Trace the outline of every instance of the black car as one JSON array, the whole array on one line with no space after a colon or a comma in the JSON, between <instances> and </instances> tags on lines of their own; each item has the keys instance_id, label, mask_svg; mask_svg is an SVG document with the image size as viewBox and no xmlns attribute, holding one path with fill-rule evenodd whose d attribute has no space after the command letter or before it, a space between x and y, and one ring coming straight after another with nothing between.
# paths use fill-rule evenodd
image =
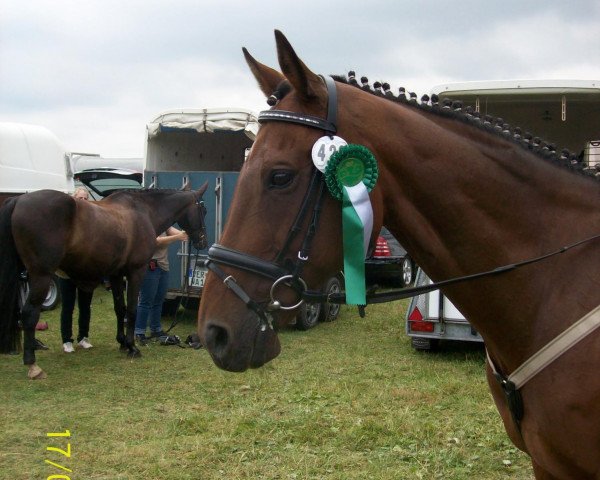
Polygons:
<instances>
[{"instance_id":1,"label":"black car","mask_svg":"<svg viewBox=\"0 0 600 480\"><path fill-rule=\"evenodd\" d=\"M384 227L383 227L377 240L373 254L366 261L365 275L368 285L381 285L399 287L404 287L409 285L414 281L415 264L405 250L391 233Z\"/></svg>"}]
</instances>

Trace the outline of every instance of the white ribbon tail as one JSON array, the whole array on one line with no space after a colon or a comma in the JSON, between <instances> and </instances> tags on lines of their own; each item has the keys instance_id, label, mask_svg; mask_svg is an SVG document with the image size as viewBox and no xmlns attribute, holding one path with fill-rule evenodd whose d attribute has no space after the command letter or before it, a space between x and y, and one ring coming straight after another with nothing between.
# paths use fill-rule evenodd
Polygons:
<instances>
[{"instance_id":1,"label":"white ribbon tail","mask_svg":"<svg viewBox=\"0 0 600 480\"><path fill-rule=\"evenodd\" d=\"M373 225L373 212L368 191L364 183L361 180L357 185L350 187L345 187L352 204L364 227L364 236L363 240L364 246L364 255L366 259L368 251Z\"/></svg>"}]
</instances>

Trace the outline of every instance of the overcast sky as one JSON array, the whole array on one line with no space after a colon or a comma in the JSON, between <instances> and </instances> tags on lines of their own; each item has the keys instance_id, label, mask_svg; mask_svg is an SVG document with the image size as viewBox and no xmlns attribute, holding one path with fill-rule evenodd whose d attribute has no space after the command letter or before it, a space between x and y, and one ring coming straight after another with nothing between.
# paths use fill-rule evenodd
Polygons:
<instances>
[{"instance_id":1,"label":"overcast sky","mask_svg":"<svg viewBox=\"0 0 600 480\"><path fill-rule=\"evenodd\" d=\"M428 93L433 85L461 81L523 79L600 79L600 0L491 1L399 0L297 0L293 2L265 0L101 0L0 0L0 120L39 124L51 129L71 151L98 153L106 157L143 157L145 125L162 111L180 108L241 107L259 111L267 106L244 61L241 49L243 45L261 62L277 68L273 30L281 29L309 68L321 74L344 74L352 68L360 75L422 94Z\"/></svg>"}]
</instances>

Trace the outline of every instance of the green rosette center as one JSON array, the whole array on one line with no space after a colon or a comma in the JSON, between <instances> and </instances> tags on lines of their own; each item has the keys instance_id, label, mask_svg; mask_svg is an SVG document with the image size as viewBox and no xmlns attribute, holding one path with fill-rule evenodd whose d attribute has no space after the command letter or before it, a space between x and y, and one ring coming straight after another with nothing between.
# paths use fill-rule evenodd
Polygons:
<instances>
[{"instance_id":1,"label":"green rosette center","mask_svg":"<svg viewBox=\"0 0 600 480\"><path fill-rule=\"evenodd\" d=\"M355 185L362 181L369 192L373 189L377 180L378 174L377 162L370 150L361 145L351 144L340 147L330 158L325 170L325 180L330 193L335 198L341 201L343 197L342 191L344 186L350 187Z\"/></svg>"}]
</instances>

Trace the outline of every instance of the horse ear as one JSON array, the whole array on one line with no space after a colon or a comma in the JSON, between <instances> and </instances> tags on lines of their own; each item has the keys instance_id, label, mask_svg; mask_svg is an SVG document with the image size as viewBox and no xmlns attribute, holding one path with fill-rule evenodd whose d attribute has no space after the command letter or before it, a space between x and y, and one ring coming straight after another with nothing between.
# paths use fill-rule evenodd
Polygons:
<instances>
[{"instance_id":1,"label":"horse ear","mask_svg":"<svg viewBox=\"0 0 600 480\"><path fill-rule=\"evenodd\" d=\"M278 84L286 78L282 74L271 68L258 62L248 51L244 46L242 49L247 63L251 71L256 79L261 90L267 98L276 91Z\"/></svg>"},{"instance_id":2,"label":"horse ear","mask_svg":"<svg viewBox=\"0 0 600 480\"><path fill-rule=\"evenodd\" d=\"M275 30L275 34L278 54L278 58L281 69L286 78L292 85L301 99L306 100L312 99L318 96L319 91L325 91L324 85L319 76L312 72L300 59L285 36L279 30Z\"/></svg>"},{"instance_id":3,"label":"horse ear","mask_svg":"<svg viewBox=\"0 0 600 480\"><path fill-rule=\"evenodd\" d=\"M204 181L206 182L197 190L199 197L203 197L202 196L206 191L208 187L209 182L208 181Z\"/></svg>"},{"instance_id":4,"label":"horse ear","mask_svg":"<svg viewBox=\"0 0 600 480\"><path fill-rule=\"evenodd\" d=\"M190 180L186 178L185 182L181 189L183 191L187 191L191 190L191 185L189 181Z\"/></svg>"}]
</instances>

